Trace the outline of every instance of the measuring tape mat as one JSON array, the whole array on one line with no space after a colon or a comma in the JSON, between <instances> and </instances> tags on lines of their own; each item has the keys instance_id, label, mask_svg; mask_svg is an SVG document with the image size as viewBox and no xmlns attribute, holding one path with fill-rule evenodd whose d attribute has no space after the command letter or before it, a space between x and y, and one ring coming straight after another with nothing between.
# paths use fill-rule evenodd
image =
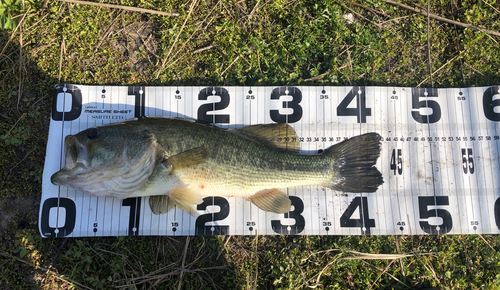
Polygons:
<instances>
[{"instance_id":1,"label":"measuring tape mat","mask_svg":"<svg viewBox=\"0 0 500 290\"><path fill-rule=\"evenodd\" d=\"M56 86L48 141L38 228L43 237L121 236L132 235L244 235L267 234L337 235L500 234L500 86L461 88L355 87L284 86L278 87L181 87L91 86L63 84ZM254 124L287 123L296 131L303 153L313 153L351 137L369 132L381 134L381 153L376 165L383 176L384 182L375 193L349 193L335 191L318 186L307 186L279 189L288 194L292 204L290 213L278 214L263 211L241 197L207 197L196 207L200 215L195 217L177 207L162 215L154 215L149 208L149 197L121 199L91 196L64 186L55 186L50 181L50 176L64 167L64 137L94 126L99 126L142 116L174 116L202 120L223 128L238 128Z\"/></svg>"}]
</instances>

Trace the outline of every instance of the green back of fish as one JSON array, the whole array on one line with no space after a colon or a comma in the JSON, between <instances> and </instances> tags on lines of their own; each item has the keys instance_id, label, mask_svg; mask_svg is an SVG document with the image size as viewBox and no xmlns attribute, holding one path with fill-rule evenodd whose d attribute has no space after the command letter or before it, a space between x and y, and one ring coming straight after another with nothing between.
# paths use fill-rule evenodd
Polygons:
<instances>
[{"instance_id":1,"label":"green back of fish","mask_svg":"<svg viewBox=\"0 0 500 290\"><path fill-rule=\"evenodd\" d=\"M218 183L226 188L235 188L244 189L257 188L282 187L312 184L321 184L330 179L332 175L331 161L321 155L308 155L298 154L296 151L278 147L276 140L276 130L286 130L279 136L292 136L296 138L295 132L287 125L283 124L265 125L261 127L247 127L243 129L227 130L204 124L177 119L165 118L145 118L137 120L151 132L169 157L174 156L195 148L204 147L208 150L208 159L203 163L193 167L189 174L196 176L197 180ZM289 138L290 148L297 149L297 144ZM283 141L281 147L287 147L287 143ZM279 137L283 140L287 139Z\"/></svg>"}]
</instances>

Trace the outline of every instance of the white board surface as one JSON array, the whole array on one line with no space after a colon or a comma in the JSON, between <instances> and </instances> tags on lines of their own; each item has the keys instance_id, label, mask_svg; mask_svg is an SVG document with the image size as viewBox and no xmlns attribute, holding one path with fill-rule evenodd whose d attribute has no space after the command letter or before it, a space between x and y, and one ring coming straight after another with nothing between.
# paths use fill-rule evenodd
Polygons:
<instances>
[{"instance_id":1,"label":"white board surface","mask_svg":"<svg viewBox=\"0 0 500 290\"><path fill-rule=\"evenodd\" d=\"M44 172L39 225L42 237L78 237L144 235L243 235L300 234L304 235L483 234L500 234L500 86L461 88L358 87L304 86L258 87L177 87L95 86L62 84L56 86L55 91ZM378 132L382 137L382 151L376 165L383 175L384 182L375 193L354 194L334 191L317 186L281 189L289 195L293 205L290 213L280 214L265 212L241 198L211 197L198 206L200 217L194 217L177 208L164 215L154 215L149 208L148 197L121 199L91 196L50 182L50 176L64 166L64 137L85 129L142 116L174 116L204 120L225 128L280 122L289 124L296 130L303 152L313 152L326 148L347 138L367 132Z\"/></svg>"}]
</instances>

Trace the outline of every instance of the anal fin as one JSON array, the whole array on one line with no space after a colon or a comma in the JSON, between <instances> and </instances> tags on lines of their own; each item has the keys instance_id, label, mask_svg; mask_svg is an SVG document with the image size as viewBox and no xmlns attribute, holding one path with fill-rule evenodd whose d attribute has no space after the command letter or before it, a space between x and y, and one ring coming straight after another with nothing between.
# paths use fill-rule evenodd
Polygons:
<instances>
[{"instance_id":1,"label":"anal fin","mask_svg":"<svg viewBox=\"0 0 500 290\"><path fill-rule=\"evenodd\" d=\"M291 201L286 194L281 191L277 189L271 189L265 190L259 192L253 195L246 199L250 201L262 210L277 213L285 213L290 211L291 205Z\"/></svg>"}]
</instances>

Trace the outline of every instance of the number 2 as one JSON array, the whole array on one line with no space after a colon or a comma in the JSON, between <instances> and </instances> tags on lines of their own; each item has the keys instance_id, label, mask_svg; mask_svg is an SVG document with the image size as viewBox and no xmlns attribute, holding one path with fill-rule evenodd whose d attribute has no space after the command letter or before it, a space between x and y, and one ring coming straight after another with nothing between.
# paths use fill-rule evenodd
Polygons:
<instances>
[{"instance_id":1,"label":"number 2","mask_svg":"<svg viewBox=\"0 0 500 290\"><path fill-rule=\"evenodd\" d=\"M210 226L204 225L208 222L213 222L223 220L229 215L229 203L225 198L221 197L206 197L201 204L197 205L197 210L206 210L208 206L216 205L220 207L220 211L215 213L207 213L199 216L196 220L196 224L195 235L224 235L228 234L229 230L229 226L217 225Z\"/></svg>"},{"instance_id":2,"label":"number 2","mask_svg":"<svg viewBox=\"0 0 500 290\"><path fill-rule=\"evenodd\" d=\"M198 100L208 100L208 96L218 96L221 98L220 102L214 103L210 103L201 105L198 109L198 120L203 121L209 123L230 123L230 116L226 114L216 115L209 115L206 113L213 111L222 110L228 107L230 102L230 98L229 93L225 88L217 87L207 87L199 92Z\"/></svg>"}]
</instances>

